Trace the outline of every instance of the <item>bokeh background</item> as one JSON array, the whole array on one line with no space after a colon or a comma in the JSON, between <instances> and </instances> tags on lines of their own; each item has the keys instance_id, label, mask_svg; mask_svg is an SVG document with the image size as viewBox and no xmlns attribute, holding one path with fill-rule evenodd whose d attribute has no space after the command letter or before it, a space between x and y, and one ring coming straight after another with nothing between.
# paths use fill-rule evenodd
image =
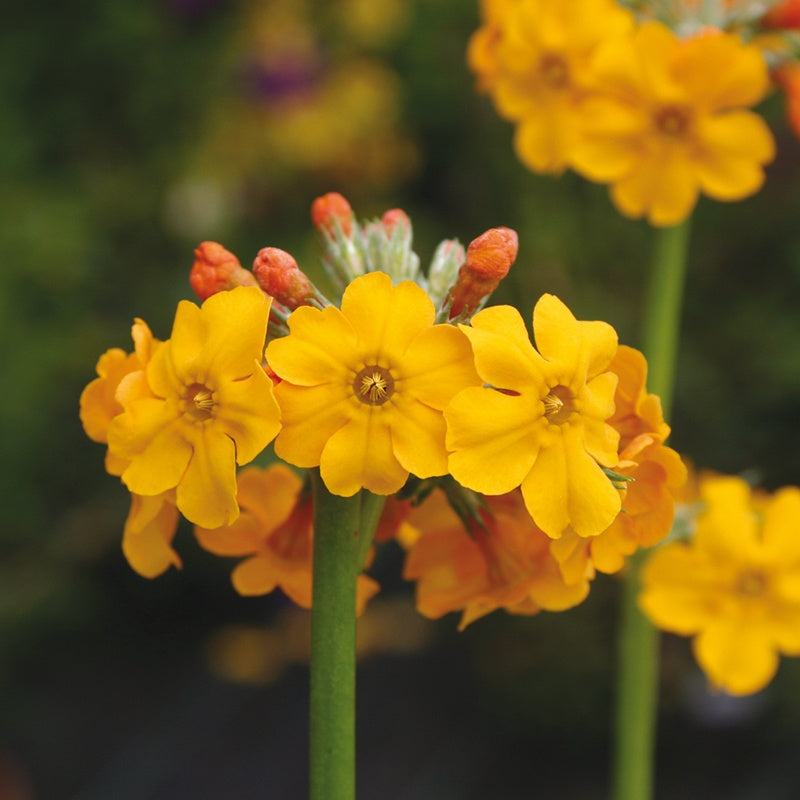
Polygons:
<instances>
[{"instance_id":1,"label":"bokeh background","mask_svg":"<svg viewBox=\"0 0 800 800\"><path fill-rule=\"evenodd\" d=\"M464 61L465 42L478 23L478 4L461 0L30 0L12 0L0 29L0 432L0 799L5 800L303 799L306 789L306 616L279 597L240 599L229 585L230 563L199 551L187 527L176 540L185 568L149 582L127 568L119 548L128 495L102 468L103 448L85 439L78 420L78 396L102 350L128 346L131 320L140 315L165 339L177 300L191 295L186 279L194 247L205 238L220 241L248 264L260 246L281 246L324 284L308 210L315 195L340 190L363 218L400 205L412 216L417 251L426 264L440 238L458 237L464 244L491 226L508 225L520 232L520 258L495 300L518 303L526 316L543 290L557 293L579 317L607 319L626 343L637 344L652 230L616 215L603 189L570 175L557 179L529 175L512 156L511 129L475 91ZM385 590L362 620L359 698L360 796L388 800L515 800L532 797L598 800L607 797L618 581L601 575L584 605L569 612L516 619L497 613L458 634L454 616L434 623L415 616L411 589L400 579L401 553L388 546L372 568ZM800 462L800 145L784 125L781 97L772 97L762 108L777 136L779 153L760 195L732 206L701 202L695 217L671 444L704 468L748 475L769 488L798 482ZM664 637L657 798L789 799L799 797L800 665L788 659L767 691L740 701L707 693L684 640Z\"/></svg>"}]
</instances>

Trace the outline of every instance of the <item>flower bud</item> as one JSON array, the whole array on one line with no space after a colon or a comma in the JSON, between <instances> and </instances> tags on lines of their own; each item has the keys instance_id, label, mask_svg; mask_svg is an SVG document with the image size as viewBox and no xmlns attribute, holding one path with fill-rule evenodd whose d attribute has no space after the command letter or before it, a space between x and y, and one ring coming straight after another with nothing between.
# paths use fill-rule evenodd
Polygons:
<instances>
[{"instance_id":1,"label":"flower bud","mask_svg":"<svg viewBox=\"0 0 800 800\"><path fill-rule=\"evenodd\" d=\"M762 21L763 26L768 28L785 29L796 29L800 28L800 0L784 0L773 5L764 17Z\"/></svg>"},{"instance_id":2,"label":"flower bud","mask_svg":"<svg viewBox=\"0 0 800 800\"><path fill-rule=\"evenodd\" d=\"M317 293L306 275L300 270L294 257L279 248L265 247L259 251L253 264L252 270L258 284L262 290L283 305L292 310L303 305L308 305L317 298Z\"/></svg>"},{"instance_id":3,"label":"flower bud","mask_svg":"<svg viewBox=\"0 0 800 800\"><path fill-rule=\"evenodd\" d=\"M502 227L490 229L472 241L468 247L464 264L460 268L456 282L450 292L451 307L449 317L453 319L463 314L469 315L475 312L486 298L495 290L501 279L506 276L517 255L518 245L518 234L512 229Z\"/></svg>"},{"instance_id":4,"label":"flower bud","mask_svg":"<svg viewBox=\"0 0 800 800\"><path fill-rule=\"evenodd\" d=\"M402 231L405 233L411 230L411 222L406 212L398 208L388 210L384 213L381 219L381 223L387 235L391 237L398 226L401 226Z\"/></svg>"},{"instance_id":5,"label":"flower bud","mask_svg":"<svg viewBox=\"0 0 800 800\"><path fill-rule=\"evenodd\" d=\"M333 191L317 198L312 202L311 211L312 222L316 228L331 236L335 235L335 226L337 222L342 232L347 237L351 236L354 216L350 203L340 194Z\"/></svg>"},{"instance_id":6,"label":"flower bud","mask_svg":"<svg viewBox=\"0 0 800 800\"><path fill-rule=\"evenodd\" d=\"M193 290L201 301L221 291L229 290L239 286L250 286L255 285L256 281L252 274L243 268L235 255L216 242L205 241L194 251L195 259L190 272L189 280Z\"/></svg>"}]
</instances>

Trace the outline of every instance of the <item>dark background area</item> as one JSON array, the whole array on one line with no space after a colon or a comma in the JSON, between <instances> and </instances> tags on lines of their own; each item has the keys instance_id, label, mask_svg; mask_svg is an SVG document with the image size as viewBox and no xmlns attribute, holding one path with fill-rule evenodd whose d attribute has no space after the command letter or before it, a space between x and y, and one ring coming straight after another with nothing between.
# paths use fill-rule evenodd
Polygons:
<instances>
[{"instance_id":1,"label":"dark background area","mask_svg":"<svg viewBox=\"0 0 800 800\"><path fill-rule=\"evenodd\" d=\"M652 230L615 214L604 189L570 175L550 179L526 173L511 151L511 129L475 91L464 61L465 42L478 23L477 6L457 0L316 0L249 3L220 0L42 0L11 3L0 29L0 338L3 370L0 415L4 457L0 464L0 799L303 798L305 791L307 672L297 640L306 621L279 597L240 599L229 584L230 563L199 551L187 526L175 540L185 568L148 582L127 568L119 548L128 495L102 468L102 448L85 438L77 417L78 397L105 348L129 348L131 319L141 315L161 339L167 337L177 299L191 296L187 280L193 248L205 238L222 242L248 265L262 245L286 248L320 282L319 249L308 218L311 200L326 191L340 190L363 218L402 206L413 219L417 252L426 265L439 239L457 237L465 244L490 226L508 225L520 232L520 258L494 301L518 303L526 318L544 290L558 294L580 318L608 320L626 343L637 345ZM455 617L432 623L413 616L411 587L402 583L400 553L390 548L375 563L384 598L376 606L359 676L359 781L361 796L400 800L516 800L530 797L607 798L618 581L600 575L584 605L567 613L516 619L497 613L457 634ZM800 394L800 146L783 123L782 98L775 96L761 108L776 133L778 153L761 194L736 205L701 201L695 214L671 444L702 468L755 475L768 489L797 482L800 448L797 420ZM800 667L788 658L766 692L740 701L707 693L685 640L664 637L657 798L789 799L800 795L795 752L800 730Z\"/></svg>"}]
</instances>

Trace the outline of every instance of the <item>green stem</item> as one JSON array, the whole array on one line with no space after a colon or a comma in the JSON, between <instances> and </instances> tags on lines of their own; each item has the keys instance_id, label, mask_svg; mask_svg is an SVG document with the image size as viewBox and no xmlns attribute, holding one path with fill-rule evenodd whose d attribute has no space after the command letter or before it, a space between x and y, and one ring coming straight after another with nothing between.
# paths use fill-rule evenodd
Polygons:
<instances>
[{"instance_id":1,"label":"green stem","mask_svg":"<svg viewBox=\"0 0 800 800\"><path fill-rule=\"evenodd\" d=\"M638 610L639 576L647 551L638 551L629 561L622 598L617 695L613 800L650 800L653 795L653 781L658 692L659 633ZM648 390L660 396L665 417L669 417L672 401L690 226L688 220L680 225L658 231L651 276L644 312L644 353L648 361Z\"/></svg>"},{"instance_id":2,"label":"green stem","mask_svg":"<svg viewBox=\"0 0 800 800\"><path fill-rule=\"evenodd\" d=\"M311 621L309 800L355 800L356 584L380 514L383 499L363 491L349 499L329 493L316 469L311 471L314 503L313 599Z\"/></svg>"}]
</instances>

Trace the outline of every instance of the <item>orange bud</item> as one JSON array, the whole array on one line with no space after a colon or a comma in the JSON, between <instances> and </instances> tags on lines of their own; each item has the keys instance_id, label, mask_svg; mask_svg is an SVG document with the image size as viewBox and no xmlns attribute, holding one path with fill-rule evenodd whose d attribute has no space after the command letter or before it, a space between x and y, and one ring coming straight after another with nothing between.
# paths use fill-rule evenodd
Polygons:
<instances>
[{"instance_id":1,"label":"orange bud","mask_svg":"<svg viewBox=\"0 0 800 800\"><path fill-rule=\"evenodd\" d=\"M299 268L295 259L289 253L278 248L266 247L259 251L253 264L252 271L260 288L280 303L290 309L309 304L309 300L316 297L316 293L308 278Z\"/></svg>"},{"instance_id":2,"label":"orange bud","mask_svg":"<svg viewBox=\"0 0 800 800\"><path fill-rule=\"evenodd\" d=\"M796 136L800 139L800 63L790 62L784 64L774 71L774 78L784 91L786 98L786 112L790 127Z\"/></svg>"},{"instance_id":3,"label":"orange bud","mask_svg":"<svg viewBox=\"0 0 800 800\"><path fill-rule=\"evenodd\" d=\"M354 216L350 203L340 194L333 191L317 198L312 202L311 211L312 222L316 228L332 235L336 229L333 223L337 222L346 237L351 235Z\"/></svg>"},{"instance_id":4,"label":"orange bud","mask_svg":"<svg viewBox=\"0 0 800 800\"><path fill-rule=\"evenodd\" d=\"M490 229L472 241L468 247L465 261L459 270L457 281L450 292L451 304L450 318L455 318L465 311L470 314L475 311L483 300L496 289L499 283L507 274L516 257L518 249L518 237L515 231L505 227Z\"/></svg>"},{"instance_id":5,"label":"orange bud","mask_svg":"<svg viewBox=\"0 0 800 800\"><path fill-rule=\"evenodd\" d=\"M381 218L381 222L387 235L391 236L398 225L401 226L404 232L410 231L411 223L409 217L402 209L397 208L386 211Z\"/></svg>"},{"instance_id":6,"label":"orange bud","mask_svg":"<svg viewBox=\"0 0 800 800\"><path fill-rule=\"evenodd\" d=\"M800 0L785 0L773 6L764 17L762 21L763 26L768 28L789 29L795 29L800 28Z\"/></svg>"},{"instance_id":7,"label":"orange bud","mask_svg":"<svg viewBox=\"0 0 800 800\"><path fill-rule=\"evenodd\" d=\"M248 286L255 285L256 281L252 274L243 268L235 255L216 242L207 241L200 244L198 248L194 251L195 259L190 272L189 280L192 288L198 297L202 301L219 292L229 290L239 286Z\"/></svg>"}]
</instances>

